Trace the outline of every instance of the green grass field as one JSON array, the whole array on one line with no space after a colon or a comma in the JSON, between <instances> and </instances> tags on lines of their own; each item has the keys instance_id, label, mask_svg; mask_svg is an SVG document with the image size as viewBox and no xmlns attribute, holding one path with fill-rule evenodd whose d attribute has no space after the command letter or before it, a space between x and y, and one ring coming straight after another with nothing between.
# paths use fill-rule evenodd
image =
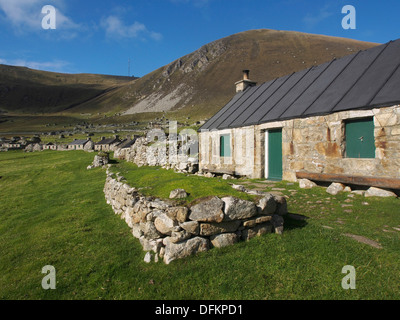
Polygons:
<instances>
[{"instance_id":1,"label":"green grass field","mask_svg":"<svg viewBox=\"0 0 400 320\"><path fill-rule=\"evenodd\" d=\"M102 191L106 175L103 169L85 170L95 155L81 152L48 152L30 154L19 152L0 153L0 299L213 299L398 299L400 295L400 209L398 199L350 198L345 194L330 196L321 188L302 190L297 185L280 182L273 186L288 196L289 212L308 216L306 222L286 219L284 235L269 234L227 248L215 249L166 265L161 262L146 264L143 260L145 254L137 240L131 235L129 227L107 205ZM178 184L196 196L211 193L227 193L230 188L227 181L186 176L157 168L138 168L130 164L121 163L117 169L132 183L136 182L161 197L165 196L167 191ZM51 265L56 268L57 289L53 290L42 290L42 266ZM344 265L353 265L356 269L356 290L345 290L340 286L344 276L341 272ZM343 235L354 234L379 242L383 249L378 249ZM259 187L260 181L244 180L236 183L246 183L248 187Z\"/></svg>"}]
</instances>

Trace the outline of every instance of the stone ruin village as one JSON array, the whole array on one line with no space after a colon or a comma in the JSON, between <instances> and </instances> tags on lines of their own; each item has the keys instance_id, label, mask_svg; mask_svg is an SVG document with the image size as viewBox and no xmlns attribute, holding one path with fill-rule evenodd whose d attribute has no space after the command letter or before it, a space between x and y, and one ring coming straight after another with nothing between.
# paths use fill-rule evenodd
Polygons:
<instances>
[{"instance_id":1,"label":"stone ruin village","mask_svg":"<svg viewBox=\"0 0 400 320\"><path fill-rule=\"evenodd\" d=\"M244 70L242 79L236 83L236 95L217 113L201 126L196 136L177 137L157 140L138 136L102 138L96 142L90 139L74 141L66 145L42 144L39 135L29 139L21 137L0 140L0 147L3 151L21 149L30 152L49 150L67 151L80 150L99 153L87 168L106 167L105 197L107 202L128 225L147 253L145 257L146 262L162 260L167 264L174 260L215 247L222 247L266 233L282 233L289 199L269 193L248 190L236 182L237 177L298 182L301 188L311 188L320 182L329 185L326 191L333 194L346 191L368 196L396 197L400 186L400 39L258 85L250 79L249 70ZM199 199L192 207L175 205L173 200L187 197L184 188L171 191L170 200L162 200L144 196L133 186L128 185L123 177L110 171L108 152L114 152L114 157L143 166L157 166L183 173L210 177L221 176L225 179L232 179L232 188L260 196L256 202L242 200L232 197Z\"/></svg>"}]
</instances>

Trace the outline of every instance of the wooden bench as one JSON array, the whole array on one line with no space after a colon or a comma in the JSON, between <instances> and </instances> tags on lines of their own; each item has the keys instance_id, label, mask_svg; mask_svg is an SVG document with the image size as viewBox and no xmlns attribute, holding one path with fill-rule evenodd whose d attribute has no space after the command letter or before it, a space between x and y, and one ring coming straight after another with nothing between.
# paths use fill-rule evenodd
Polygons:
<instances>
[{"instance_id":1,"label":"wooden bench","mask_svg":"<svg viewBox=\"0 0 400 320\"><path fill-rule=\"evenodd\" d=\"M391 189L400 189L400 179L389 178L377 177L353 176L337 174L316 173L312 173L303 171L296 172L297 179L306 179L314 181L327 182L334 182L353 185L370 186Z\"/></svg>"}]
</instances>

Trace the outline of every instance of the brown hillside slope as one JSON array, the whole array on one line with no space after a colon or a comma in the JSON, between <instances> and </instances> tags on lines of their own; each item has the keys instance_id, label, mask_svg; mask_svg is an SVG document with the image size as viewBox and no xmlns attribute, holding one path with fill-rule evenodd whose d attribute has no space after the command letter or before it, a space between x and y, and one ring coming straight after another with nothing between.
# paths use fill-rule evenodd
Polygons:
<instances>
[{"instance_id":1,"label":"brown hillside slope","mask_svg":"<svg viewBox=\"0 0 400 320\"><path fill-rule=\"evenodd\" d=\"M167 112L172 117L189 116L193 119L206 119L213 115L235 95L234 83L242 78L242 69L251 69L250 78L260 83L350 54L378 45L349 39L285 31L279 31L263 29L242 32L210 43L191 53L139 79L131 81L125 77L120 78L97 75L71 75L51 74L38 71L24 70L25 74L21 71L13 78L5 68L0 65L0 110L33 112L56 112L70 115L82 113L90 113L94 115L101 113L113 114L117 112L144 119L146 114L153 118L155 112Z\"/></svg>"},{"instance_id":2,"label":"brown hillside slope","mask_svg":"<svg viewBox=\"0 0 400 320\"><path fill-rule=\"evenodd\" d=\"M206 118L216 113L235 93L234 83L242 78L242 69L251 69L250 78L260 83L350 54L378 45L354 40L295 32L266 30L253 30L236 34L208 44L196 51L175 61L168 65L155 71L133 83L130 88L125 87L114 93L119 93L124 101L123 108L130 107L126 113L131 114L138 112L151 112L177 110L181 114L185 114L198 118Z\"/></svg>"}]
</instances>

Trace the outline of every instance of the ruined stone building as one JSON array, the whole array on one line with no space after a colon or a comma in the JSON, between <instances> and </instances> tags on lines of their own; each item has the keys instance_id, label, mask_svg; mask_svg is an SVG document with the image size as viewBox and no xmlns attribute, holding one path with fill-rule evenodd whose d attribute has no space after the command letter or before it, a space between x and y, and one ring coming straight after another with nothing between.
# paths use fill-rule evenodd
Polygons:
<instances>
[{"instance_id":1,"label":"ruined stone building","mask_svg":"<svg viewBox=\"0 0 400 320\"><path fill-rule=\"evenodd\" d=\"M400 39L338 59L258 85L249 79L249 72L245 70L243 80L236 83L237 93L232 100L200 128L199 141L200 146L199 161L200 170L218 173L225 173L266 179L295 181L300 178L323 181L331 181L387 187L400 188Z\"/></svg>"}]
</instances>

